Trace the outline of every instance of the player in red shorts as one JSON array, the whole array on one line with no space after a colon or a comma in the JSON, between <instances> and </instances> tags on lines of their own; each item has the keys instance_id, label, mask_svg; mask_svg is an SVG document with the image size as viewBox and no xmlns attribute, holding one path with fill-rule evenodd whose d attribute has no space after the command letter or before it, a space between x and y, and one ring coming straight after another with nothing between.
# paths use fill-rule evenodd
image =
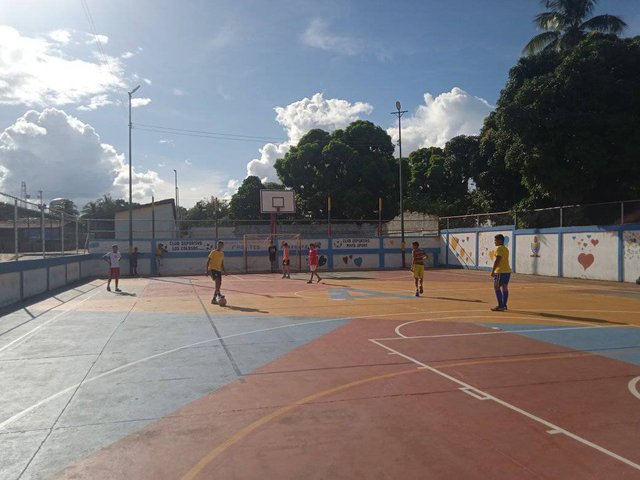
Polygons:
<instances>
[{"instance_id":1,"label":"player in red shorts","mask_svg":"<svg viewBox=\"0 0 640 480\"><path fill-rule=\"evenodd\" d=\"M120 271L119 263L121 258L121 255L118 249L118 245L113 244L112 247L112 251L107 253L101 258L109 264L109 277L107 285L107 291L111 291L110 285L113 278L115 281L115 292L122 292L118 287L119 283Z\"/></svg>"},{"instance_id":2,"label":"player in red shorts","mask_svg":"<svg viewBox=\"0 0 640 480\"><path fill-rule=\"evenodd\" d=\"M314 274L317 278L317 282L322 281L317 272L319 255L318 254L318 249L315 244L311 243L309 246L309 250L308 259L309 267L311 274L311 276L308 282L309 284L313 283Z\"/></svg>"}]
</instances>

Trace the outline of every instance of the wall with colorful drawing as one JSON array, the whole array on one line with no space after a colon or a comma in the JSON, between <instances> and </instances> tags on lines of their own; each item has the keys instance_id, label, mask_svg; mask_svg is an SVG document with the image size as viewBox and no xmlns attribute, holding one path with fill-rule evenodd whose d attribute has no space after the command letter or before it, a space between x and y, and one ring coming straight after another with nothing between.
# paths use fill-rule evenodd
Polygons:
<instances>
[{"instance_id":1,"label":"wall with colorful drawing","mask_svg":"<svg viewBox=\"0 0 640 480\"><path fill-rule=\"evenodd\" d=\"M581 233L563 233L563 277L605 280L617 280L618 274L618 232L585 232Z\"/></svg>"},{"instance_id":2,"label":"wall with colorful drawing","mask_svg":"<svg viewBox=\"0 0 640 480\"><path fill-rule=\"evenodd\" d=\"M448 251L448 255L441 259L443 266L458 267L487 270L491 268L495 259L494 237L498 234L505 235L505 244L510 252L510 262L514 272L518 273L613 281L636 282L640 277L640 224L618 226L598 227L574 227L533 230L512 230L496 227L464 230L458 229L441 232L443 241ZM477 253L473 248L474 239L477 234Z\"/></svg>"},{"instance_id":3,"label":"wall with colorful drawing","mask_svg":"<svg viewBox=\"0 0 640 480\"><path fill-rule=\"evenodd\" d=\"M480 232L478 240L478 267L492 268L495 260L495 250L496 248L494 239L495 235L500 234L505 235L504 244L508 249L512 250L511 240L513 235L511 231L491 231L487 232Z\"/></svg>"},{"instance_id":4,"label":"wall with colorful drawing","mask_svg":"<svg viewBox=\"0 0 640 480\"><path fill-rule=\"evenodd\" d=\"M640 230L629 230L624 232L623 239L623 258L624 280L626 282L634 282L638 279L640 279Z\"/></svg>"},{"instance_id":5,"label":"wall with colorful drawing","mask_svg":"<svg viewBox=\"0 0 640 480\"><path fill-rule=\"evenodd\" d=\"M405 237L405 261L407 265L411 265L412 253L412 242L417 241L426 254L425 265L427 268L442 264L441 255L441 251L443 243L440 237ZM384 268L401 268L402 264L402 251L400 238L394 237L383 238L383 252Z\"/></svg>"},{"instance_id":6,"label":"wall with colorful drawing","mask_svg":"<svg viewBox=\"0 0 640 480\"><path fill-rule=\"evenodd\" d=\"M557 276L559 272L558 263L558 258L559 239L557 234L517 234L515 237L516 247L515 270L520 273L550 276Z\"/></svg>"},{"instance_id":7,"label":"wall with colorful drawing","mask_svg":"<svg viewBox=\"0 0 640 480\"><path fill-rule=\"evenodd\" d=\"M448 243L448 257L450 264L458 265L464 268L475 268L476 264L476 240L477 232L468 232L466 233L453 233L449 234Z\"/></svg>"}]
</instances>

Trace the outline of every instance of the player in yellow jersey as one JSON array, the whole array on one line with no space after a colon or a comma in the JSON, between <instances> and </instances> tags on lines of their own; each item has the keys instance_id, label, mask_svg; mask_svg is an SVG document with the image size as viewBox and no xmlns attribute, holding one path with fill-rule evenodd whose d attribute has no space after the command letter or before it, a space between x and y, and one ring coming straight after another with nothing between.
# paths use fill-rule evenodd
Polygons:
<instances>
[{"instance_id":1,"label":"player in yellow jersey","mask_svg":"<svg viewBox=\"0 0 640 480\"><path fill-rule=\"evenodd\" d=\"M218 304L219 300L225 298L220 291L222 280L222 274L226 272L224 265L224 254L223 252L224 242L218 241L216 249L212 250L208 256L207 260L206 269L207 275L210 275L215 284L215 290L214 295L211 301L212 304Z\"/></svg>"},{"instance_id":2,"label":"player in yellow jersey","mask_svg":"<svg viewBox=\"0 0 640 480\"><path fill-rule=\"evenodd\" d=\"M415 284L416 291L414 296L418 297L423 291L424 264L426 256L425 252L419 248L419 242L416 241L412 243L412 261L411 270L413 273Z\"/></svg>"},{"instance_id":3,"label":"player in yellow jersey","mask_svg":"<svg viewBox=\"0 0 640 480\"><path fill-rule=\"evenodd\" d=\"M504 245L505 237L501 234L499 234L494 237L494 241L497 248L495 252L496 256L492 270L491 275L494 279L494 287L498 304L498 305L490 310L494 311L503 311L507 310L507 304L509 292L508 289L508 285L512 271L509 262L509 251Z\"/></svg>"}]
</instances>

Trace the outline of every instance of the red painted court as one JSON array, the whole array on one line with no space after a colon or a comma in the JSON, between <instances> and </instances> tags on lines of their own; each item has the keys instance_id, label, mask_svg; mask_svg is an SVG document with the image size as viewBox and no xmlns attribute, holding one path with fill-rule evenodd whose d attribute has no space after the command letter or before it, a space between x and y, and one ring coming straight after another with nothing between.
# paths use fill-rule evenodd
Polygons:
<instances>
[{"instance_id":1,"label":"red painted court","mask_svg":"<svg viewBox=\"0 0 640 480\"><path fill-rule=\"evenodd\" d=\"M320 284L306 285L306 275L283 281L276 275L228 276L222 285L230 304L224 309L210 304L211 284L204 276L137 280L135 296L107 296L100 284L95 296L71 309L99 323L104 307L140 314L122 322L148 322L122 337L136 345L129 357L80 383L69 409L97 387L95 422L141 422L109 443L74 456L51 472L54 478L223 479L385 479L635 479L640 478L640 294L636 286L515 276L508 312L489 312L494 299L490 280L485 272L428 271L425 295L415 299L407 272L366 272L334 274ZM189 374L198 354L212 347L214 340L224 363L199 365L207 372L226 362L237 373L209 391L184 402L186 383L170 383ZM177 338L196 328L190 318L208 318L216 335ZM139 396L134 419L116 418L133 391ZM152 338L170 324L175 342ZM156 406L159 396L180 406L163 410ZM50 447L65 448L64 426ZM268 359L254 369L247 361L259 353ZM143 342L153 343L153 349L142 354ZM155 390L144 390L154 378ZM118 346L114 354L121 355L124 347ZM21 422L37 409L14 421Z\"/></svg>"}]
</instances>

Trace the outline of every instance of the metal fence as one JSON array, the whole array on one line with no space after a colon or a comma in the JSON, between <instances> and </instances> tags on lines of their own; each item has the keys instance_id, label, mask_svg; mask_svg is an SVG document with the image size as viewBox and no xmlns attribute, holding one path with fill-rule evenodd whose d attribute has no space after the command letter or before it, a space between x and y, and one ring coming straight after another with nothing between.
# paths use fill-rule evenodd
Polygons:
<instances>
[{"instance_id":1,"label":"metal fence","mask_svg":"<svg viewBox=\"0 0 640 480\"><path fill-rule=\"evenodd\" d=\"M88 237L86 227L77 216L68 214L62 210L52 209L43 204L38 204L0 192L0 261L17 260L28 258L41 258L64 255L75 254L85 250Z\"/></svg>"},{"instance_id":2,"label":"metal fence","mask_svg":"<svg viewBox=\"0 0 640 480\"><path fill-rule=\"evenodd\" d=\"M439 229L484 227L510 225L520 229L599 225L619 225L633 223L640 223L640 200L633 200L629 201L607 202L590 204L565 206L528 210L518 210L458 216L440 217L439 222Z\"/></svg>"}]
</instances>

